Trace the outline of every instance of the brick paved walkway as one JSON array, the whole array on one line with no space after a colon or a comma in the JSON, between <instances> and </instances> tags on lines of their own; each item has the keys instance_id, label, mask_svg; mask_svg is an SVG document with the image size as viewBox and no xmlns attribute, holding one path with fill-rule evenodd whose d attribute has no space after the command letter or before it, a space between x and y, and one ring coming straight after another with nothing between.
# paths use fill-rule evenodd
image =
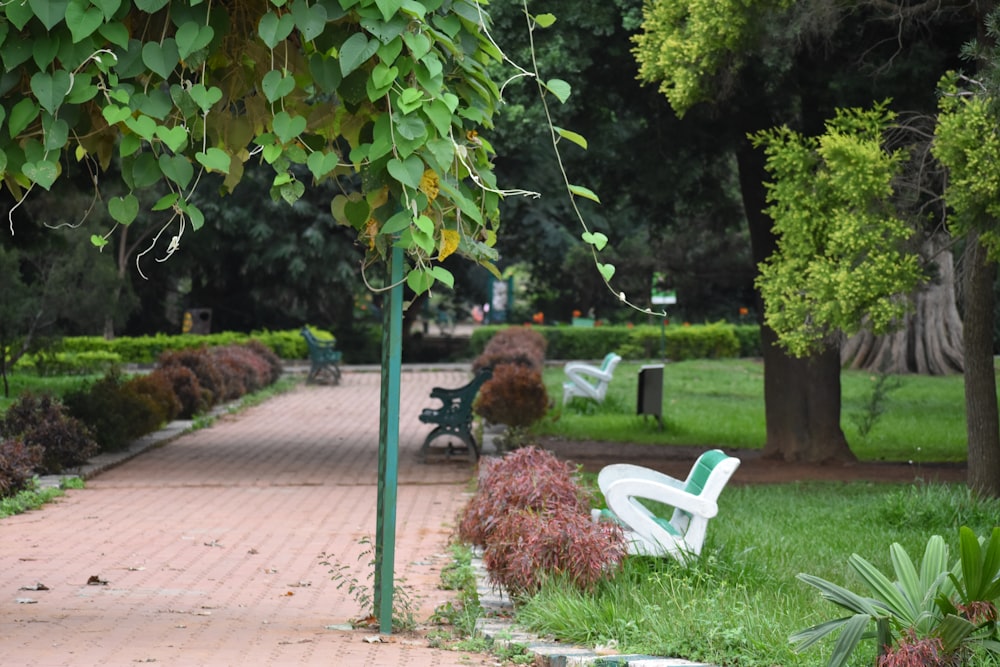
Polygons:
<instances>
[{"instance_id":1,"label":"brick paved walkway","mask_svg":"<svg viewBox=\"0 0 1000 667\"><path fill-rule=\"evenodd\" d=\"M340 387L302 387L152 450L87 482L87 487L39 510L0 521L0 665L94 665L121 666L148 663L173 666L340 665L444 667L493 663L491 657L430 649L421 637L395 633L387 643L366 643L372 632L329 629L359 616L358 603L332 581L319 555L328 552L361 581L371 572L360 541L375 532L379 394L379 373L347 371ZM423 620L453 593L437 590L440 567L447 562L447 543L473 473L465 460L419 465L415 456L429 428L416 419L433 386L461 386L469 375L459 370L412 372L404 369L402 383L396 573L421 598L417 618ZM49 590L29 590L39 582ZM87 585L92 576L104 584Z\"/></svg>"}]
</instances>

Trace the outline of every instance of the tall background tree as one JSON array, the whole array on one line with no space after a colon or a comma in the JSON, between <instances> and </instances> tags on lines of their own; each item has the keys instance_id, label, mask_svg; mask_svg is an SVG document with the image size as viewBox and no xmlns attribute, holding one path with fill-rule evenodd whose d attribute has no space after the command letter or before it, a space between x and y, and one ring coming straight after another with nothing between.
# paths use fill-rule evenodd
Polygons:
<instances>
[{"instance_id":1,"label":"tall background tree","mask_svg":"<svg viewBox=\"0 0 1000 667\"><path fill-rule=\"evenodd\" d=\"M755 263L762 263L777 250L772 220L766 214L765 156L751 145L746 136L784 124L810 135L817 135L837 107L868 106L872 101L892 97L899 108L933 111L935 82L942 72L955 63L959 45L972 24L960 9L945 7L936 13L921 14L917 6L893 13L879 3L797 2L784 1L734 2L656 0L645 6L643 31L635 41L641 79L657 84L677 114L687 117L706 115L725 118L731 131L720 135L736 158ZM761 333L765 360L766 454L790 460L848 459L853 457L840 427L840 346L829 340L822 350L800 359L780 348L775 330L765 325Z\"/></svg>"}]
</instances>

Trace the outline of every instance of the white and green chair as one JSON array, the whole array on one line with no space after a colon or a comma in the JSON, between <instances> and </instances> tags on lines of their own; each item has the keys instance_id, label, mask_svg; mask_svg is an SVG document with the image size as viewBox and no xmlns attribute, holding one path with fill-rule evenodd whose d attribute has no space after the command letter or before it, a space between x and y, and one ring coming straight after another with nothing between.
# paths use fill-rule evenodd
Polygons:
<instances>
[{"instance_id":1,"label":"white and green chair","mask_svg":"<svg viewBox=\"0 0 1000 667\"><path fill-rule=\"evenodd\" d=\"M681 481L651 469L630 464L613 464L602 469L598 476L598 484L609 507L604 510L593 510L592 516L595 521L606 520L616 521L624 527L630 555L671 556L680 560L699 555L705 540L708 521L718 514L717 498L740 464L740 460L716 449L705 452L697 459L686 480ZM658 515L643 503L644 499L674 508L669 520Z\"/></svg>"},{"instance_id":2,"label":"white and green chair","mask_svg":"<svg viewBox=\"0 0 1000 667\"><path fill-rule=\"evenodd\" d=\"M576 396L587 398L602 404L604 399L615 368L621 360L620 356L614 353L608 353L599 368L582 362L570 362L563 367L568 381L563 384L563 406Z\"/></svg>"}]
</instances>

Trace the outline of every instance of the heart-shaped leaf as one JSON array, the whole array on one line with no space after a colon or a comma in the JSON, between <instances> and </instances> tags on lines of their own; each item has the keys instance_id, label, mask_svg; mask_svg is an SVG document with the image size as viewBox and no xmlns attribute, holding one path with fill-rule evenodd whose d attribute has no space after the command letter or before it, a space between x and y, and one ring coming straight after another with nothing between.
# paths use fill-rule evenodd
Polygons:
<instances>
[{"instance_id":1,"label":"heart-shaped leaf","mask_svg":"<svg viewBox=\"0 0 1000 667\"><path fill-rule=\"evenodd\" d=\"M206 88L204 84L199 83L191 87L188 91L189 96L201 110L202 112L207 114L211 109L214 104L221 100L222 96L222 90L214 86Z\"/></svg>"},{"instance_id":2,"label":"heart-shaped leaf","mask_svg":"<svg viewBox=\"0 0 1000 667\"><path fill-rule=\"evenodd\" d=\"M211 147L205 151L196 153L196 158L198 162L211 171L228 174L231 162L231 157L226 152L219 148Z\"/></svg>"},{"instance_id":3,"label":"heart-shaped leaf","mask_svg":"<svg viewBox=\"0 0 1000 667\"><path fill-rule=\"evenodd\" d=\"M595 247L598 251L602 250L607 245L608 237L604 234L600 232L583 232L582 237L583 241Z\"/></svg>"},{"instance_id":4,"label":"heart-shaped leaf","mask_svg":"<svg viewBox=\"0 0 1000 667\"><path fill-rule=\"evenodd\" d=\"M114 125L124 121L132 116L130 109L126 107L120 107L116 105L107 105L102 110L102 114L109 125Z\"/></svg>"},{"instance_id":5,"label":"heart-shaped leaf","mask_svg":"<svg viewBox=\"0 0 1000 667\"><path fill-rule=\"evenodd\" d=\"M158 159L158 163L162 174L182 188L187 187L194 175L194 169L190 161L182 156L175 156L161 155Z\"/></svg>"},{"instance_id":6,"label":"heart-shaped leaf","mask_svg":"<svg viewBox=\"0 0 1000 667\"><path fill-rule=\"evenodd\" d=\"M410 52L411 57L415 60L419 60L428 53L432 45L431 41L425 34L418 32L407 32L403 34L403 40Z\"/></svg>"},{"instance_id":7,"label":"heart-shaped leaf","mask_svg":"<svg viewBox=\"0 0 1000 667\"><path fill-rule=\"evenodd\" d=\"M104 21L105 17L102 11L96 7L89 7L85 8L83 4L76 2L72 2L67 6L65 17L74 43L78 43L95 32Z\"/></svg>"},{"instance_id":8,"label":"heart-shaped leaf","mask_svg":"<svg viewBox=\"0 0 1000 667\"><path fill-rule=\"evenodd\" d=\"M267 100L272 103L290 94L295 88L295 83L294 79L291 75L278 70L270 70L263 78L261 82L261 88Z\"/></svg>"},{"instance_id":9,"label":"heart-shaped leaf","mask_svg":"<svg viewBox=\"0 0 1000 667\"><path fill-rule=\"evenodd\" d=\"M50 116L46 115L43 119L43 123L44 139L43 144L45 149L51 151L56 150L60 150L66 145L68 140L69 126L67 122L61 119L54 119Z\"/></svg>"},{"instance_id":10,"label":"heart-shaped leaf","mask_svg":"<svg viewBox=\"0 0 1000 667\"><path fill-rule=\"evenodd\" d=\"M181 60L175 38L165 38L162 44L154 42L147 42L142 48L142 61L147 67L162 78L166 80Z\"/></svg>"},{"instance_id":11,"label":"heart-shaped leaf","mask_svg":"<svg viewBox=\"0 0 1000 667\"><path fill-rule=\"evenodd\" d=\"M209 25L200 24L194 21L187 21L178 28L175 34L175 38L180 58L185 59L191 54L207 47L211 42L214 36L214 29Z\"/></svg>"},{"instance_id":12,"label":"heart-shaped leaf","mask_svg":"<svg viewBox=\"0 0 1000 667\"><path fill-rule=\"evenodd\" d=\"M308 156L306 164L314 176L317 180L334 170L339 162L338 155L334 152L325 153L321 151L315 151Z\"/></svg>"},{"instance_id":13,"label":"heart-shaped leaf","mask_svg":"<svg viewBox=\"0 0 1000 667\"><path fill-rule=\"evenodd\" d=\"M94 234L95 235L91 235L90 240L93 245L98 248L102 248L108 244L108 240L102 236Z\"/></svg>"},{"instance_id":14,"label":"heart-shaped leaf","mask_svg":"<svg viewBox=\"0 0 1000 667\"><path fill-rule=\"evenodd\" d=\"M281 42L287 38L295 27L295 18L290 14L283 14L280 18L272 12L268 12L261 19L258 25L258 33L262 40L270 49L274 49Z\"/></svg>"},{"instance_id":15,"label":"heart-shaped leaf","mask_svg":"<svg viewBox=\"0 0 1000 667\"><path fill-rule=\"evenodd\" d=\"M131 192L123 197L112 197L108 202L108 211L111 217L117 222L123 225L128 225L136 219L139 209L139 201Z\"/></svg>"},{"instance_id":16,"label":"heart-shaped leaf","mask_svg":"<svg viewBox=\"0 0 1000 667\"><path fill-rule=\"evenodd\" d=\"M286 111L282 111L274 115L273 122L273 129L275 134L282 143L288 143L301 134L306 129L307 123L306 118L299 116L290 116Z\"/></svg>"},{"instance_id":17,"label":"heart-shaped leaf","mask_svg":"<svg viewBox=\"0 0 1000 667\"><path fill-rule=\"evenodd\" d=\"M347 200L344 204L344 214L349 224L357 229L361 229L367 222L371 214L371 209L368 203L363 198L356 201Z\"/></svg>"},{"instance_id":18,"label":"heart-shaped leaf","mask_svg":"<svg viewBox=\"0 0 1000 667\"><path fill-rule=\"evenodd\" d=\"M325 29L328 15L325 7L321 4L314 4L310 6L305 0L297 0L293 4L291 9L294 20L305 41L311 41L322 33Z\"/></svg>"},{"instance_id":19,"label":"heart-shaped leaf","mask_svg":"<svg viewBox=\"0 0 1000 667\"><path fill-rule=\"evenodd\" d=\"M397 105L400 111L406 114L420 107L423 101L423 94L419 89L413 88L406 88L399 96L397 100Z\"/></svg>"},{"instance_id":20,"label":"heart-shaped leaf","mask_svg":"<svg viewBox=\"0 0 1000 667\"><path fill-rule=\"evenodd\" d=\"M585 137L575 132L558 127L552 127L559 136L568 140L576 144L586 150L588 147L588 143Z\"/></svg>"},{"instance_id":21,"label":"heart-shaped leaf","mask_svg":"<svg viewBox=\"0 0 1000 667\"><path fill-rule=\"evenodd\" d=\"M150 141L154 138L157 127L156 121L146 115L140 115L136 117L130 117L125 120L125 125L133 132L144 139Z\"/></svg>"},{"instance_id":22,"label":"heart-shaped leaf","mask_svg":"<svg viewBox=\"0 0 1000 667\"><path fill-rule=\"evenodd\" d=\"M187 129L183 126L178 125L172 128L164 126L157 126L155 130L155 135L174 153L180 152L186 144L188 137Z\"/></svg>"},{"instance_id":23,"label":"heart-shaped leaf","mask_svg":"<svg viewBox=\"0 0 1000 667\"><path fill-rule=\"evenodd\" d=\"M340 66L342 75L346 76L361 66L378 51L379 45L378 40L369 40L364 33L360 32L354 34L345 41L340 50Z\"/></svg>"},{"instance_id":24,"label":"heart-shaped leaf","mask_svg":"<svg viewBox=\"0 0 1000 667\"><path fill-rule=\"evenodd\" d=\"M423 269L414 269L409 272L406 277L407 284L416 294L420 294L430 289L434 282L434 276L429 270Z\"/></svg>"},{"instance_id":25,"label":"heart-shaped leaf","mask_svg":"<svg viewBox=\"0 0 1000 667\"><path fill-rule=\"evenodd\" d=\"M413 189L418 189L424 170L424 163L419 157L412 155L404 161L394 158L387 163L387 170L394 179L407 186Z\"/></svg>"},{"instance_id":26,"label":"heart-shaped leaf","mask_svg":"<svg viewBox=\"0 0 1000 667\"><path fill-rule=\"evenodd\" d=\"M57 70L50 75L46 72L37 72L31 77L30 84L31 89L42 108L54 114L65 98L73 84L70 74L64 70Z\"/></svg>"},{"instance_id":27,"label":"heart-shaped leaf","mask_svg":"<svg viewBox=\"0 0 1000 667\"><path fill-rule=\"evenodd\" d=\"M26 4L28 3L18 2L11 3L9 2L3 5L7 19L11 22L18 31L21 31L34 15L33 9Z\"/></svg>"},{"instance_id":28,"label":"heart-shaped leaf","mask_svg":"<svg viewBox=\"0 0 1000 667\"><path fill-rule=\"evenodd\" d=\"M615 273L615 266L610 264L597 263L597 267L599 272L602 276L606 282L610 282Z\"/></svg>"},{"instance_id":29,"label":"heart-shaped leaf","mask_svg":"<svg viewBox=\"0 0 1000 667\"><path fill-rule=\"evenodd\" d=\"M28 179L37 184L48 191L57 178L59 173L58 165L50 161L42 160L35 162L26 162L22 167L22 172Z\"/></svg>"},{"instance_id":30,"label":"heart-shaped leaf","mask_svg":"<svg viewBox=\"0 0 1000 667\"><path fill-rule=\"evenodd\" d=\"M67 8L69 4L69 0L28 0L28 4L34 12L36 17L42 22L46 29L51 31L55 26L65 18Z\"/></svg>"},{"instance_id":31,"label":"heart-shaped leaf","mask_svg":"<svg viewBox=\"0 0 1000 667\"><path fill-rule=\"evenodd\" d=\"M103 13L106 20L111 20L111 19L121 6L121 0L90 0L91 4L100 9Z\"/></svg>"},{"instance_id":32,"label":"heart-shaped leaf","mask_svg":"<svg viewBox=\"0 0 1000 667\"><path fill-rule=\"evenodd\" d=\"M49 35L40 35L38 38L31 41L31 51L33 59L40 70L46 70L55 59L60 47L60 41L57 36ZM4 62L5 68L9 68L8 64Z\"/></svg>"}]
</instances>

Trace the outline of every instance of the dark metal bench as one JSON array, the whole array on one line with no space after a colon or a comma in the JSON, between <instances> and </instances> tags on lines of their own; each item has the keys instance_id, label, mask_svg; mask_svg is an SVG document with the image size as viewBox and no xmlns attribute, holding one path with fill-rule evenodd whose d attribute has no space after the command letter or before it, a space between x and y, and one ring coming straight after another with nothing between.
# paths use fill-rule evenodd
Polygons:
<instances>
[{"instance_id":1,"label":"dark metal bench","mask_svg":"<svg viewBox=\"0 0 1000 667\"><path fill-rule=\"evenodd\" d=\"M449 435L463 442L465 447L456 447L449 443L446 453L449 456L457 451L466 451L474 464L478 460L479 452L478 446L471 432L473 403L481 386L492 377L492 369L487 367L478 371L475 377L465 386L454 389L436 387L432 389L430 397L441 401L443 405L439 408L425 408L419 416L420 421L438 425L427 435L420 452L420 459L425 461L432 441L441 436Z\"/></svg>"},{"instance_id":2,"label":"dark metal bench","mask_svg":"<svg viewBox=\"0 0 1000 667\"><path fill-rule=\"evenodd\" d=\"M320 340L307 327L303 327L300 333L305 339L307 343L311 367L307 379L308 384L324 378L334 384L338 384L341 378L341 371L339 367L342 356L341 351L335 349L335 342L330 340Z\"/></svg>"}]
</instances>

